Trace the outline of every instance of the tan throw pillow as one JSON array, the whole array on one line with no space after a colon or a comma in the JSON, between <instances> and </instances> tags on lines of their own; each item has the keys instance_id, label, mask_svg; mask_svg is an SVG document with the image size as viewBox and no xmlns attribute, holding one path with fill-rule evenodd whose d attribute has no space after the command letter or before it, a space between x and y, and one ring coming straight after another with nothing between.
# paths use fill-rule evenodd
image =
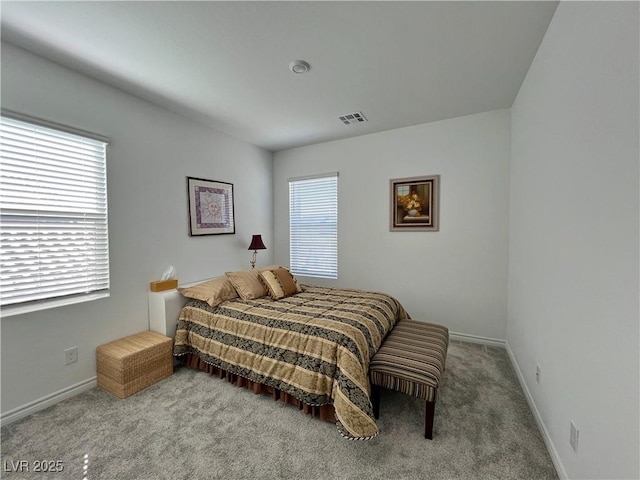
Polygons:
<instances>
[{"instance_id":1,"label":"tan throw pillow","mask_svg":"<svg viewBox=\"0 0 640 480\"><path fill-rule=\"evenodd\" d=\"M273 270L277 268L286 268L279 265L268 265L270 266L260 267L256 269L260 271L260 272L268 270Z\"/></svg>"},{"instance_id":2,"label":"tan throw pillow","mask_svg":"<svg viewBox=\"0 0 640 480\"><path fill-rule=\"evenodd\" d=\"M269 294L275 301L283 298L288 297L300 292L301 290L295 278L286 268L275 268L277 269L262 271L260 273L260 277L267 288Z\"/></svg>"},{"instance_id":3,"label":"tan throw pillow","mask_svg":"<svg viewBox=\"0 0 640 480\"><path fill-rule=\"evenodd\" d=\"M177 289L183 296L204 301L213 307L217 306L224 301L239 297L238 294L230 281L226 277L222 277L204 282L199 284L188 287L182 287Z\"/></svg>"},{"instance_id":4,"label":"tan throw pillow","mask_svg":"<svg viewBox=\"0 0 640 480\"><path fill-rule=\"evenodd\" d=\"M231 283L239 295L243 300L247 300L260 298L266 295L267 291L265 287L259 279L260 270L254 269L253 270L230 272L226 272L225 274L227 278Z\"/></svg>"}]
</instances>

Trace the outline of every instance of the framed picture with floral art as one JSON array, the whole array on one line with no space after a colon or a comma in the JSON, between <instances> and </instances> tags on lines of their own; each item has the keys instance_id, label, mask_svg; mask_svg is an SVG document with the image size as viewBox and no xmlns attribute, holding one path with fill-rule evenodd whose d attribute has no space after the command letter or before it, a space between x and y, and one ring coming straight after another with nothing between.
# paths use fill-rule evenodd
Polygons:
<instances>
[{"instance_id":1,"label":"framed picture with floral art","mask_svg":"<svg viewBox=\"0 0 640 480\"><path fill-rule=\"evenodd\" d=\"M228 234L235 234L233 184L224 182L191 177L187 177L189 218L189 236Z\"/></svg>"},{"instance_id":2,"label":"framed picture with floral art","mask_svg":"<svg viewBox=\"0 0 640 480\"><path fill-rule=\"evenodd\" d=\"M439 191L440 175L427 176L391 179L390 184L391 219L390 226L390 231L439 231Z\"/></svg>"}]
</instances>

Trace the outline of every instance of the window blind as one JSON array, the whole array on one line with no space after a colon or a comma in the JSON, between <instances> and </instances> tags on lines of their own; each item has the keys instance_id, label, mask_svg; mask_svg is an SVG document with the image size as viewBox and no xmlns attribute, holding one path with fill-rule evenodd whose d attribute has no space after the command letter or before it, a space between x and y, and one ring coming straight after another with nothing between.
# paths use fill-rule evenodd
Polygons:
<instances>
[{"instance_id":1,"label":"window blind","mask_svg":"<svg viewBox=\"0 0 640 480\"><path fill-rule=\"evenodd\" d=\"M3 307L106 291L109 287L106 164L107 142L12 118L3 115L0 120L0 303Z\"/></svg>"},{"instance_id":2,"label":"window blind","mask_svg":"<svg viewBox=\"0 0 640 480\"><path fill-rule=\"evenodd\" d=\"M336 279L338 271L337 253L338 197L337 182L339 174L335 173L324 176L289 180L290 240L290 270L297 275Z\"/></svg>"}]
</instances>

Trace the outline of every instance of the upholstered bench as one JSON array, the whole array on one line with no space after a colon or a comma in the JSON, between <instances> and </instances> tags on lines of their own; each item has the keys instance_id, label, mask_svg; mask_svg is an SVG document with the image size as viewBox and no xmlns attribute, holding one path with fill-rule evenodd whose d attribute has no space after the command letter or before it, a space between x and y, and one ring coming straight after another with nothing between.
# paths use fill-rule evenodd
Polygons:
<instances>
[{"instance_id":1,"label":"upholstered bench","mask_svg":"<svg viewBox=\"0 0 640 480\"><path fill-rule=\"evenodd\" d=\"M370 362L370 378L372 389L372 400L375 419L379 418L380 388L387 388L420 398L426 401L425 438L432 439L435 408L435 403L438 398L442 375L444 370L449 339L448 329L444 326L413 320L402 320L394 327Z\"/></svg>"}]
</instances>

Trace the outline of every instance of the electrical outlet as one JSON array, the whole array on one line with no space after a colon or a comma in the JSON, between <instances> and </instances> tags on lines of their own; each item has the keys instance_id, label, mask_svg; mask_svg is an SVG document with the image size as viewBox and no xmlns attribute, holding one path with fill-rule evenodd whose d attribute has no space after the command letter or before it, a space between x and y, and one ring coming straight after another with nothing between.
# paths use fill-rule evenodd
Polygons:
<instances>
[{"instance_id":1,"label":"electrical outlet","mask_svg":"<svg viewBox=\"0 0 640 480\"><path fill-rule=\"evenodd\" d=\"M570 423L570 444L576 454L578 452L579 432L579 431L573 422L572 420Z\"/></svg>"},{"instance_id":2,"label":"electrical outlet","mask_svg":"<svg viewBox=\"0 0 640 480\"><path fill-rule=\"evenodd\" d=\"M68 349L64 350L65 358L65 365L68 365L74 363L78 361L78 351L76 346L75 346Z\"/></svg>"},{"instance_id":3,"label":"electrical outlet","mask_svg":"<svg viewBox=\"0 0 640 480\"><path fill-rule=\"evenodd\" d=\"M541 377L541 370L539 365L536 365L536 371L535 375L536 377L536 382L539 383L540 383Z\"/></svg>"}]
</instances>

